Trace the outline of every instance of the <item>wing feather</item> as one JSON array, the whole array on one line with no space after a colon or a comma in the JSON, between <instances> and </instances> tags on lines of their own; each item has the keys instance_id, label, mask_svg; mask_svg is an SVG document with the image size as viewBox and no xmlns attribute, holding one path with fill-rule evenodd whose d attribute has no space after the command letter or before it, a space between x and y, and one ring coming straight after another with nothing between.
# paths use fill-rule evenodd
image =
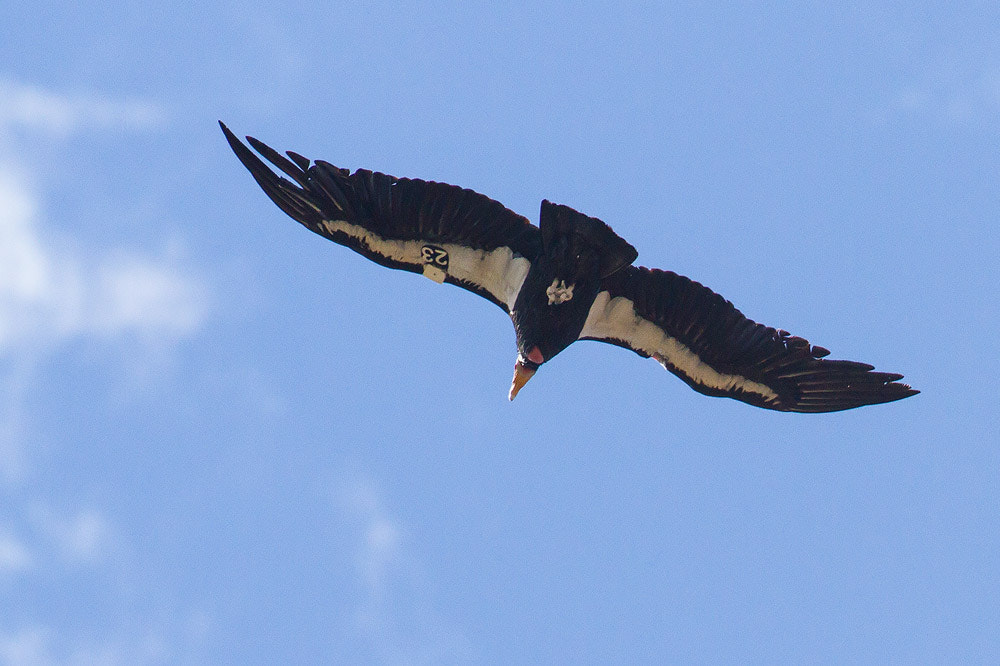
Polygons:
<instances>
[{"instance_id":1,"label":"wing feather","mask_svg":"<svg viewBox=\"0 0 1000 666\"><path fill-rule=\"evenodd\" d=\"M700 284L673 272L629 266L605 279L579 338L597 340L626 347L645 357L652 357L695 389L706 395L730 397L771 410L805 412L828 412L897 400L919 393L906 384L896 383L903 375L875 371L872 365L852 361L823 359L830 351L783 331L751 321L725 299Z\"/></svg>"},{"instance_id":2,"label":"wing feather","mask_svg":"<svg viewBox=\"0 0 1000 666\"><path fill-rule=\"evenodd\" d=\"M540 229L499 203L474 191L442 183L395 177L359 168L353 173L318 159L312 163L297 153L287 152L288 159L258 140L247 136L248 144L292 181L274 172L220 122L231 148L271 200L288 215L312 231L345 246L382 265L423 274L438 282L449 282L478 294L510 312L531 263L541 249Z\"/></svg>"}]
</instances>

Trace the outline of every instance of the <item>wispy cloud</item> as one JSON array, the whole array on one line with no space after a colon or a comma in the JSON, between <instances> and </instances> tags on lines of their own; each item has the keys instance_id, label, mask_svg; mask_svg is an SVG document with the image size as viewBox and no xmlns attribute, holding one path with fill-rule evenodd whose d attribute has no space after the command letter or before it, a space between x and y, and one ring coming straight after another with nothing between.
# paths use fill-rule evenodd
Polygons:
<instances>
[{"instance_id":1,"label":"wispy cloud","mask_svg":"<svg viewBox=\"0 0 1000 666\"><path fill-rule=\"evenodd\" d=\"M155 634L139 637L130 636L118 640L105 636L95 639L62 635L52 627L44 624L28 624L17 630L0 635L0 663L11 666L48 666L59 664L78 666L107 666L174 663L181 655L172 654L164 640ZM183 663L200 663L192 655L184 655Z\"/></svg>"},{"instance_id":2,"label":"wispy cloud","mask_svg":"<svg viewBox=\"0 0 1000 666\"><path fill-rule=\"evenodd\" d=\"M70 629L60 623L37 617L30 605L9 617L0 617L0 664L123 664L204 663L202 651L213 628L212 617L198 608L161 610L150 617L135 617L128 614L91 625L83 624ZM43 502L38 502L18 520L23 526L24 538L9 529L0 528L0 582L14 576L56 584L66 580L65 588L71 589L78 584L80 566L87 566L99 571L103 580L126 581L137 566L130 558L130 549L121 543L123 535L103 512L93 509L62 512Z\"/></svg>"},{"instance_id":3,"label":"wispy cloud","mask_svg":"<svg viewBox=\"0 0 1000 666\"><path fill-rule=\"evenodd\" d=\"M0 531L0 574L20 572L30 568L33 563L33 559L27 547L20 539L9 533Z\"/></svg>"},{"instance_id":4,"label":"wispy cloud","mask_svg":"<svg viewBox=\"0 0 1000 666\"><path fill-rule=\"evenodd\" d=\"M0 480L9 482L22 476L26 467L25 453L22 445L27 427L27 420L22 408L25 400L34 370L34 360L25 355L17 358L7 359L6 363L0 362ZM0 355L0 361L5 360Z\"/></svg>"},{"instance_id":5,"label":"wispy cloud","mask_svg":"<svg viewBox=\"0 0 1000 666\"><path fill-rule=\"evenodd\" d=\"M382 602L388 582L395 570L403 565L401 558L402 530L398 522L389 515L379 494L370 482L357 481L345 488L344 497L347 509L360 519L361 532L356 554L356 564L369 596L369 600L374 607Z\"/></svg>"},{"instance_id":6,"label":"wispy cloud","mask_svg":"<svg viewBox=\"0 0 1000 666\"><path fill-rule=\"evenodd\" d=\"M380 661L386 663L464 663L470 661L472 651L468 641L457 632L446 626L430 602L428 586L411 554L407 552L407 531L388 510L384 499L374 483L367 479L356 479L343 487L341 495L343 508L356 525L355 559L362 595L356 614L357 629L368 642Z\"/></svg>"},{"instance_id":7,"label":"wispy cloud","mask_svg":"<svg viewBox=\"0 0 1000 666\"><path fill-rule=\"evenodd\" d=\"M151 256L120 250L81 249L70 240L43 229L39 221L39 198L16 170L0 165L0 357L31 347L50 346L78 336L116 337L131 334L172 340L191 334L202 324L208 307L207 289L175 255Z\"/></svg>"},{"instance_id":8,"label":"wispy cloud","mask_svg":"<svg viewBox=\"0 0 1000 666\"><path fill-rule=\"evenodd\" d=\"M39 363L62 346L82 338L114 343L134 340L158 352L197 332L204 322L210 305L208 288L176 250L168 248L158 255L114 248L85 248L73 240L43 227L40 198L17 169L0 163L0 418L0 474L9 480L20 476L26 464L22 443L28 422L22 407Z\"/></svg>"},{"instance_id":9,"label":"wispy cloud","mask_svg":"<svg viewBox=\"0 0 1000 666\"><path fill-rule=\"evenodd\" d=\"M0 657L4 664L12 666L41 666L55 663L49 647L50 640L49 632L40 627L28 627L18 632L0 636Z\"/></svg>"},{"instance_id":10,"label":"wispy cloud","mask_svg":"<svg viewBox=\"0 0 1000 666\"><path fill-rule=\"evenodd\" d=\"M31 167L24 161L24 147L30 145L36 158L77 133L113 130L137 131L154 129L166 123L166 115L158 105L142 100L115 99L93 92L64 94L21 83L0 75L0 340L0 474L9 480L20 476L28 465L23 444L31 422L23 407L45 359L75 340L91 340L114 345L137 343L157 353L143 355L153 362L162 361L177 342L196 333L207 319L210 292L205 281L183 255L179 242L152 253L118 245L100 246L84 243L46 222L54 213L46 209L44 164Z\"/></svg>"},{"instance_id":11,"label":"wispy cloud","mask_svg":"<svg viewBox=\"0 0 1000 666\"><path fill-rule=\"evenodd\" d=\"M91 93L60 94L49 90L15 81L9 78L0 78L0 130L15 128L41 132L57 137L64 137L76 132L91 129L108 129L112 128L143 129L154 128L166 124L167 114L161 106L150 101L139 99L115 99Z\"/></svg>"},{"instance_id":12,"label":"wispy cloud","mask_svg":"<svg viewBox=\"0 0 1000 666\"><path fill-rule=\"evenodd\" d=\"M891 105L899 112L911 114L923 114L940 122L953 125L975 125L1000 121L1000 54L984 59L959 54L934 61L914 75L908 84L898 89Z\"/></svg>"},{"instance_id":13,"label":"wispy cloud","mask_svg":"<svg viewBox=\"0 0 1000 666\"><path fill-rule=\"evenodd\" d=\"M49 222L61 216L47 195L46 162L70 141L85 133L157 130L168 122L163 107L142 99L117 99L92 91L66 94L16 82L0 73L0 474L8 483L0 485L0 493L15 524L0 527L0 581L4 574L49 580L74 575L83 566L121 578L116 574L134 568L128 561L129 548L115 522L104 511L87 505L56 508L49 498L35 496L30 485L18 483L31 468L31 405L49 359L83 341L91 348L110 350L107 358L117 362L123 349L140 349L142 360L168 358L181 340L197 335L208 319L211 305L209 283L184 253L182 240L156 250L140 249L116 242L90 243ZM136 618L125 618L109 632L104 622L100 634L88 635L45 617L33 617L30 605L21 616L0 618L0 664L130 664L205 661L197 657L210 625L205 614L197 612L189 623L184 617L154 619L148 626Z\"/></svg>"},{"instance_id":14,"label":"wispy cloud","mask_svg":"<svg viewBox=\"0 0 1000 666\"><path fill-rule=\"evenodd\" d=\"M92 564L100 562L114 547L113 529L109 521L99 512L93 509L82 509L70 516L60 516L49 508L39 506L33 512L33 519L39 533L44 536L60 559L69 564Z\"/></svg>"}]
</instances>

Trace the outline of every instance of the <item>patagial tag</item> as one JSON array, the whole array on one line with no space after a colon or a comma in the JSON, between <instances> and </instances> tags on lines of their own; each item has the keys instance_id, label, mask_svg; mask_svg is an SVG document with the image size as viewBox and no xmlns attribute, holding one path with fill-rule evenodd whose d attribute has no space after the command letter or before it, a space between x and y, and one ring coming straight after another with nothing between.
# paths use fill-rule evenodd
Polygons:
<instances>
[{"instance_id":1,"label":"patagial tag","mask_svg":"<svg viewBox=\"0 0 1000 666\"><path fill-rule=\"evenodd\" d=\"M424 245L421 249L421 258L423 262L423 269L422 274L432 280L438 283L443 283L447 276L449 257L448 252L441 247L430 245Z\"/></svg>"}]
</instances>

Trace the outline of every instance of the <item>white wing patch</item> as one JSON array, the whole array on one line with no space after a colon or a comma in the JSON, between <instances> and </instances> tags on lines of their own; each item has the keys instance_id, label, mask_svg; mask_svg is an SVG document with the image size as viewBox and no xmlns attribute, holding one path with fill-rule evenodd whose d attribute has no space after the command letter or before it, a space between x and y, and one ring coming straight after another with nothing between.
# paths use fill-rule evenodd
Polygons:
<instances>
[{"instance_id":1,"label":"white wing patch","mask_svg":"<svg viewBox=\"0 0 1000 666\"><path fill-rule=\"evenodd\" d=\"M337 232L344 233L354 238L371 251L394 261L422 267L422 274L440 284L448 276L472 284L486 291L506 305L508 311L513 309L514 303L530 267L530 261L505 246L489 251L477 250L456 244L446 243L429 244L419 240L406 241L385 239L363 227L340 220L324 220L319 224L331 233Z\"/></svg>"},{"instance_id":2,"label":"white wing patch","mask_svg":"<svg viewBox=\"0 0 1000 666\"><path fill-rule=\"evenodd\" d=\"M736 375L720 373L702 361L696 353L679 341L668 335L657 325L637 315L632 300L619 296L612 299L606 290L598 294L579 337L618 340L651 356L666 368L672 367L694 381L704 386L724 391L740 390L757 394L768 400L778 400L778 395L767 386Z\"/></svg>"}]
</instances>

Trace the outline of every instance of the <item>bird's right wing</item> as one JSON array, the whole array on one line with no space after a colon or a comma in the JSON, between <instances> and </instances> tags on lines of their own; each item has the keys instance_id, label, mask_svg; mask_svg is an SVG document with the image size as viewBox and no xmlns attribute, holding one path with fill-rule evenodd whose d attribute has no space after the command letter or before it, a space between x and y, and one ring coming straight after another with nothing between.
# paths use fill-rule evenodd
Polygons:
<instances>
[{"instance_id":1,"label":"bird's right wing","mask_svg":"<svg viewBox=\"0 0 1000 666\"><path fill-rule=\"evenodd\" d=\"M249 136L246 140L266 159L296 182L280 177L220 123L230 146L267 195L287 214L312 231L347 247L384 266L420 273L439 283L448 282L472 291L510 312L532 261L541 248L540 230L525 218L510 211L501 204L474 191L442 183L395 177L362 169L350 172L322 161L313 162L291 151L288 158Z\"/></svg>"},{"instance_id":2,"label":"bird's right wing","mask_svg":"<svg viewBox=\"0 0 1000 666\"><path fill-rule=\"evenodd\" d=\"M919 392L900 382L901 374L876 372L870 364L824 358L829 352L789 333L750 321L727 300L697 282L668 271L629 266L605 278L579 338L592 339L622 346L654 359L702 394L732 398L768 409L799 412L829 412L902 399Z\"/></svg>"}]
</instances>

